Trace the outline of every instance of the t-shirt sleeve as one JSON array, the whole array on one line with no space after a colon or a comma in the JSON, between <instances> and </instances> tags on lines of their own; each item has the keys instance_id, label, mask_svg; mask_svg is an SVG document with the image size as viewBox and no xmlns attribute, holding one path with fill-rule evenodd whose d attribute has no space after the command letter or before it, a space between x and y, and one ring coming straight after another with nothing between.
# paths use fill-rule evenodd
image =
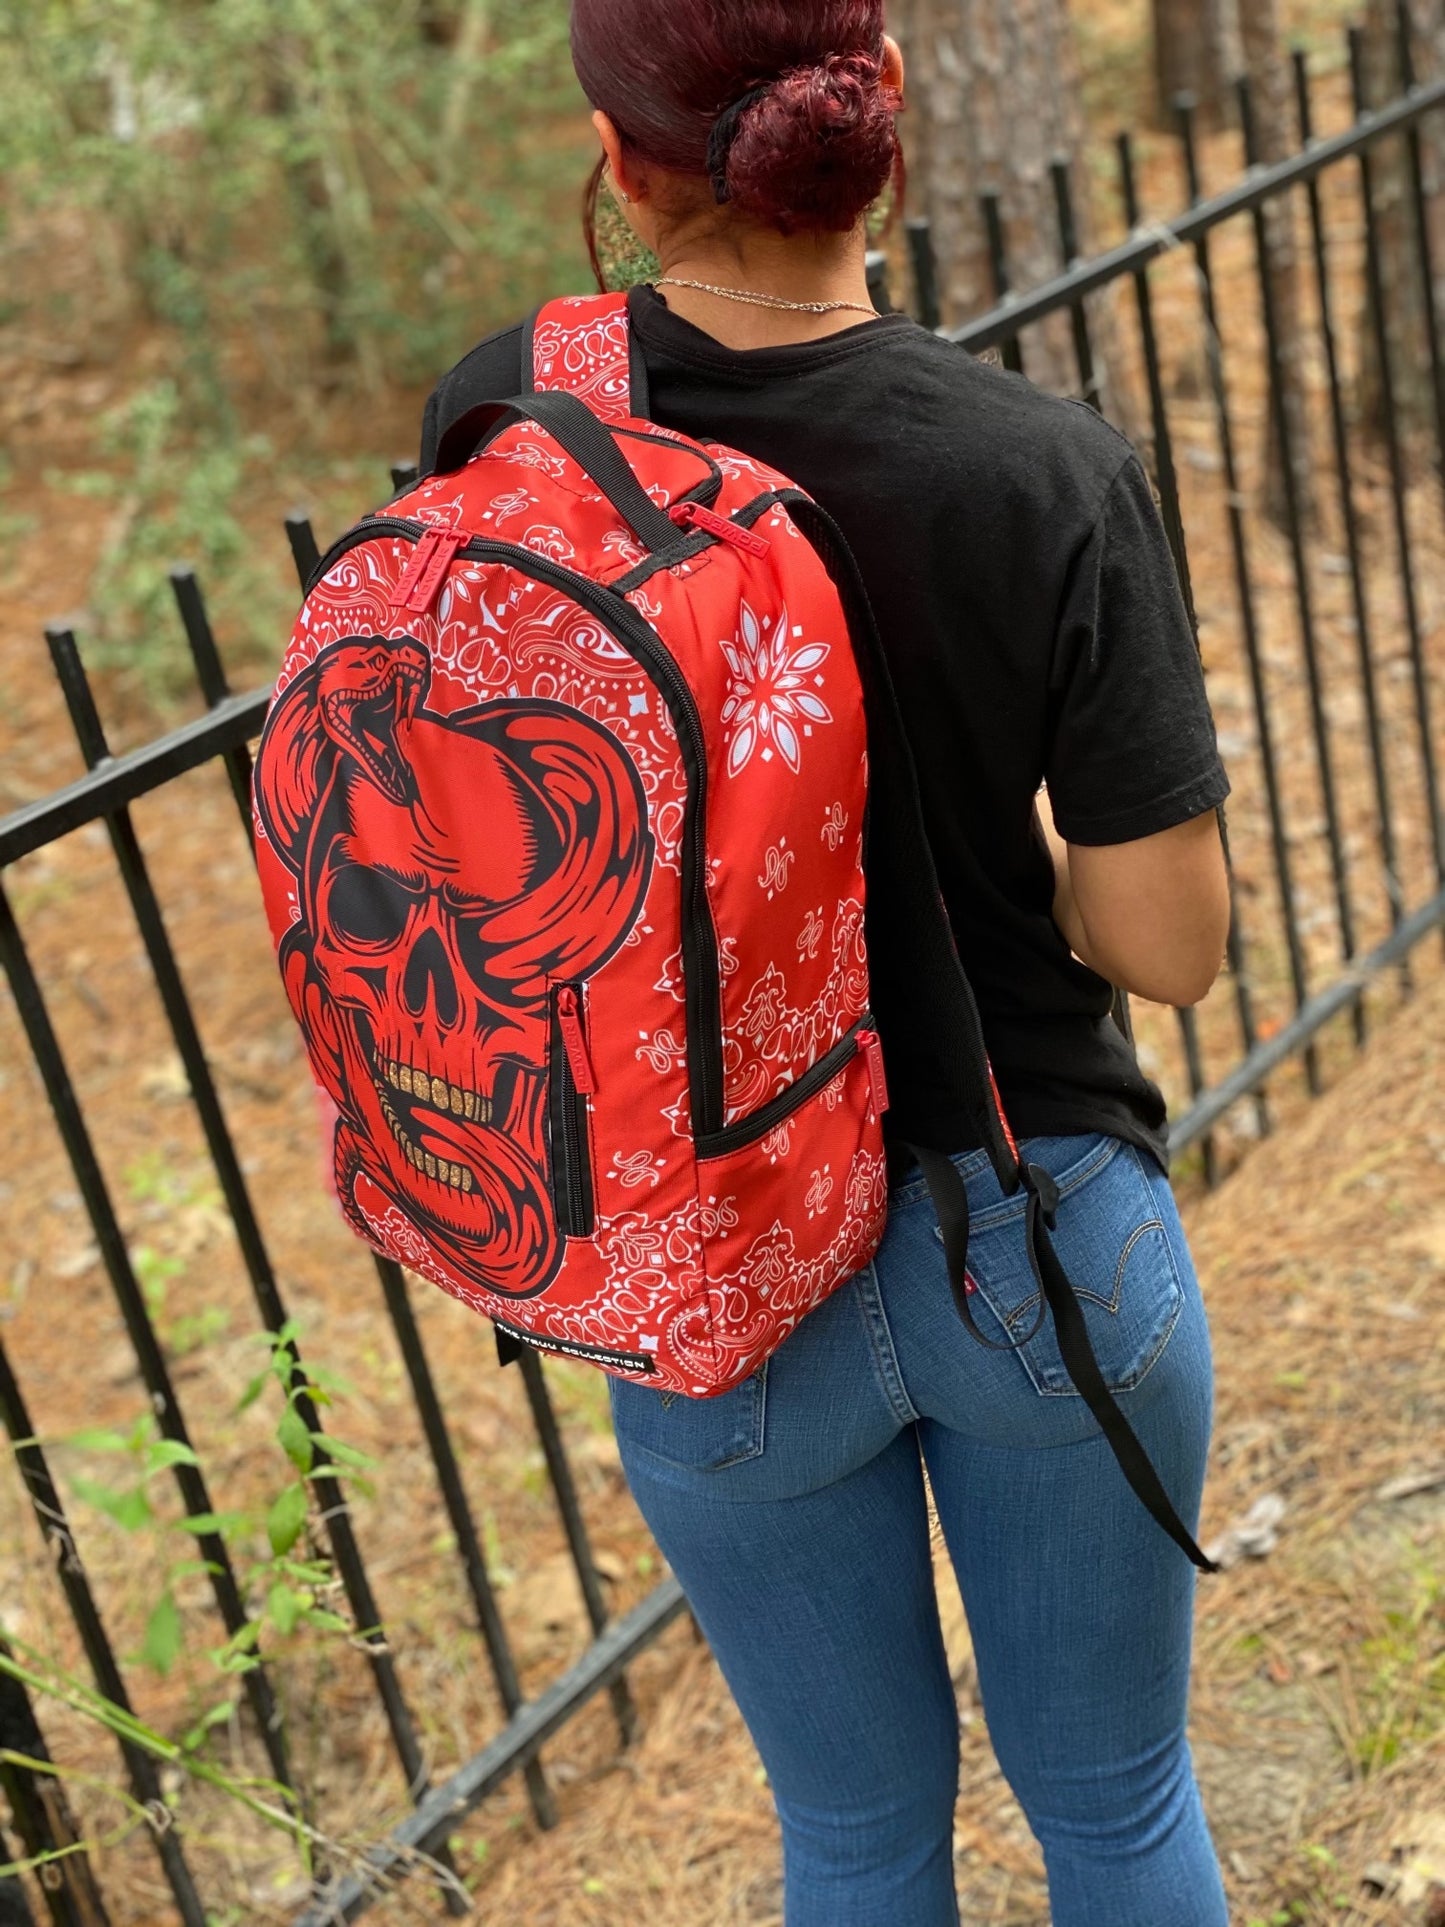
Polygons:
<instances>
[{"instance_id":1,"label":"t-shirt sleeve","mask_svg":"<svg viewBox=\"0 0 1445 1927\"><path fill-rule=\"evenodd\" d=\"M1066 841L1081 845L1114 845L1162 832L1219 806L1230 791L1221 761L1197 649L1162 523L1142 464L1132 454L1114 478L1093 527L1072 560L1061 603L1051 674L1050 728L1044 766L1056 823Z\"/></svg>"}]
</instances>

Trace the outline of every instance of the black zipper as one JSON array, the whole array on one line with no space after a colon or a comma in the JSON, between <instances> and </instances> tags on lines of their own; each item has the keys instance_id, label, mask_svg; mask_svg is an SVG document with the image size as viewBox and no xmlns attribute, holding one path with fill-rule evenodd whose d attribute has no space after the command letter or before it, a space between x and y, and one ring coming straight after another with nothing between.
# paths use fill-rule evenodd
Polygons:
<instances>
[{"instance_id":1,"label":"black zipper","mask_svg":"<svg viewBox=\"0 0 1445 1927\"><path fill-rule=\"evenodd\" d=\"M861 1036L874 1030L871 1015L865 1014L851 1030L826 1054L784 1090L758 1109L719 1130L697 1140L696 1153L699 1161L719 1157L755 1142L782 1123L837 1076L859 1052Z\"/></svg>"},{"instance_id":2,"label":"black zipper","mask_svg":"<svg viewBox=\"0 0 1445 1927\"><path fill-rule=\"evenodd\" d=\"M676 663L652 627L618 594L519 545L475 538L458 551L458 556L497 561L565 593L590 612L646 671L667 702L684 760L688 791L682 862L682 925L691 1118L695 1138L708 1136L722 1129L723 1103L721 995L717 940L706 889L706 811L708 778L704 732L695 699ZM369 539L393 535L417 542L431 525L379 515L356 525L331 546L308 579L307 594L345 553Z\"/></svg>"},{"instance_id":3,"label":"black zipper","mask_svg":"<svg viewBox=\"0 0 1445 1927\"><path fill-rule=\"evenodd\" d=\"M595 1224L595 1211L588 1096L579 1087L563 1031L562 1000L572 996L580 1012L582 991L579 985L556 986L551 993L550 1112L553 1189L558 1228L564 1237L592 1237Z\"/></svg>"},{"instance_id":4,"label":"black zipper","mask_svg":"<svg viewBox=\"0 0 1445 1927\"><path fill-rule=\"evenodd\" d=\"M381 536L395 535L415 542L433 525L378 513L366 518L348 530L331 545L309 574L305 584L305 594L309 594L343 556L362 542Z\"/></svg>"}]
</instances>

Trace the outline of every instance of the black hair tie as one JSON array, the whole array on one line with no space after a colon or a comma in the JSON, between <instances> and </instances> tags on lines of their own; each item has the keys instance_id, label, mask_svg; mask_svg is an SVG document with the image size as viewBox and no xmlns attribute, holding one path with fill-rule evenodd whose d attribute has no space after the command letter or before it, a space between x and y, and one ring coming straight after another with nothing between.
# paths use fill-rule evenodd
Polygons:
<instances>
[{"instance_id":1,"label":"black hair tie","mask_svg":"<svg viewBox=\"0 0 1445 1927\"><path fill-rule=\"evenodd\" d=\"M754 87L725 109L714 122L708 141L706 165L716 202L724 205L730 198L727 175L730 152L738 132L742 116L768 93L775 83L769 80Z\"/></svg>"}]
</instances>

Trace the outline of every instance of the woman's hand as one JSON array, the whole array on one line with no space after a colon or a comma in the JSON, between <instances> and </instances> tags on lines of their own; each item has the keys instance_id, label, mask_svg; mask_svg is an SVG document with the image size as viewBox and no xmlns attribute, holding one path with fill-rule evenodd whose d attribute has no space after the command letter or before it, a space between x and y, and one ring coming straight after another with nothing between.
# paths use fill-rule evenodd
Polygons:
<instances>
[{"instance_id":1,"label":"woman's hand","mask_svg":"<svg viewBox=\"0 0 1445 1927\"><path fill-rule=\"evenodd\" d=\"M1101 846L1067 845L1056 829L1046 794L1040 798L1039 818L1056 868L1054 919L1077 958L1117 987L1148 1000L1182 1007L1197 1003L1208 993L1222 965L1230 921L1229 883L1217 814L1212 811L1167 831L1129 843Z\"/></svg>"}]
</instances>

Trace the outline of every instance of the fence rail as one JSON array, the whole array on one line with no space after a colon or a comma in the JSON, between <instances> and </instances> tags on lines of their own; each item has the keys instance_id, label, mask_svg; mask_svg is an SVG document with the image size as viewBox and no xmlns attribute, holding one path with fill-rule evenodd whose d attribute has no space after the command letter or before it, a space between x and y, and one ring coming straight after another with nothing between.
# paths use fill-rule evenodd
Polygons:
<instances>
[{"instance_id":1,"label":"fence rail","mask_svg":"<svg viewBox=\"0 0 1445 1927\"><path fill-rule=\"evenodd\" d=\"M1067 167L1053 169L1061 273L1038 289L1010 292L1005 212L995 196L982 205L999 305L946 334L962 351L998 350L1007 367L1027 368L1033 329L1066 327L1081 397L1097 405L1105 372L1144 395L1152 467L1186 597L1198 609L1216 704L1230 697L1226 748L1236 779L1236 916L1227 982L1202 1010L1175 1019L1176 1150L1199 1147L1209 1177L1222 1166L1222 1132L1244 1137L1273 1127L1281 1079L1297 1063L1311 1092L1326 1080L1326 1045L1345 1019L1351 1049L1367 1038L1371 997L1396 978L1408 992L1411 953L1445 918L1445 858L1435 729L1445 558L1438 479L1412 458L1422 439L1401 398L1398 294L1408 273L1423 292L1424 337L1407 346L1431 370L1435 469L1445 469L1445 389L1420 128L1445 102L1445 80L1418 85L1402 29L1399 98L1367 111L1358 36L1351 37L1352 119L1341 131L1316 138L1311 77L1295 62L1301 151L1206 198L1187 104L1178 131L1190 206L1166 222L1142 218L1129 140L1117 153L1131 237L1081 261ZM3 880L10 867L88 824L104 826L229 1217L259 1322L280 1346L292 1396L315 1443L312 1492L412 1814L352 1866L318 1869L297 1927L360 1917L390 1882L421 1869L453 1913L468 1909L447 1845L465 1815L518 1773L539 1826L557 1818L543 1748L585 1705L606 1692L623 1745L634 1729L627 1668L684 1609L672 1578L610 1622L582 1504L541 1360L522 1361L525 1402L591 1637L585 1652L535 1697L527 1698L464 1475L464 1461L399 1268L377 1259L376 1282L429 1457L483 1658L506 1718L481 1750L434 1788L383 1611L335 1464L131 808L187 773L219 763L248 832L250 757L269 692L231 693L195 576L177 570L172 583L204 710L154 743L112 756L72 633L54 627L47 642L87 774L0 821L0 957L161 1436L176 1448L172 1476L206 1562L215 1609L232 1635L251 1618L176 1389L46 994ZM69 1813L42 1769L43 1719L13 1672L0 1677L0 1741L11 1734L3 1776L15 1835L29 1856L54 1855L37 1896L55 1922L104 1923L107 1905ZM85 1563L84 1531L68 1511L0 1329L0 1416L97 1692L128 1710L128 1687ZM123 1727L119 1764L150 1831L176 1920L204 1927L209 1913L156 1758ZM255 1739L283 1791L297 1780L265 1648L243 1684ZM1309 268L1288 296L1312 343L1314 375L1302 387L1284 319L1280 223L1302 219ZM927 221L912 220L903 238L920 320L942 332L942 280ZM1381 399L1377 436L1349 402L1371 357ZM1388 228L1381 210L1381 167L1403 179L1408 223ZM293 516L286 532L303 575L317 553L309 523ZM1363 292L1362 329L1351 344L1339 315L1345 281ZM1141 1043L1164 1054L1166 1020L1140 1013ZM15 1882L0 1893L15 1919L32 1919L31 1902ZM870 285L886 307L888 259L870 260ZM1133 295L1127 340L1117 302L1099 330L1116 290ZM1352 187L1361 245L1339 210ZM325 1827L297 1790L297 1816ZM1240 103L1252 163L1248 91ZM1282 500L1265 508L1272 473Z\"/></svg>"}]
</instances>

